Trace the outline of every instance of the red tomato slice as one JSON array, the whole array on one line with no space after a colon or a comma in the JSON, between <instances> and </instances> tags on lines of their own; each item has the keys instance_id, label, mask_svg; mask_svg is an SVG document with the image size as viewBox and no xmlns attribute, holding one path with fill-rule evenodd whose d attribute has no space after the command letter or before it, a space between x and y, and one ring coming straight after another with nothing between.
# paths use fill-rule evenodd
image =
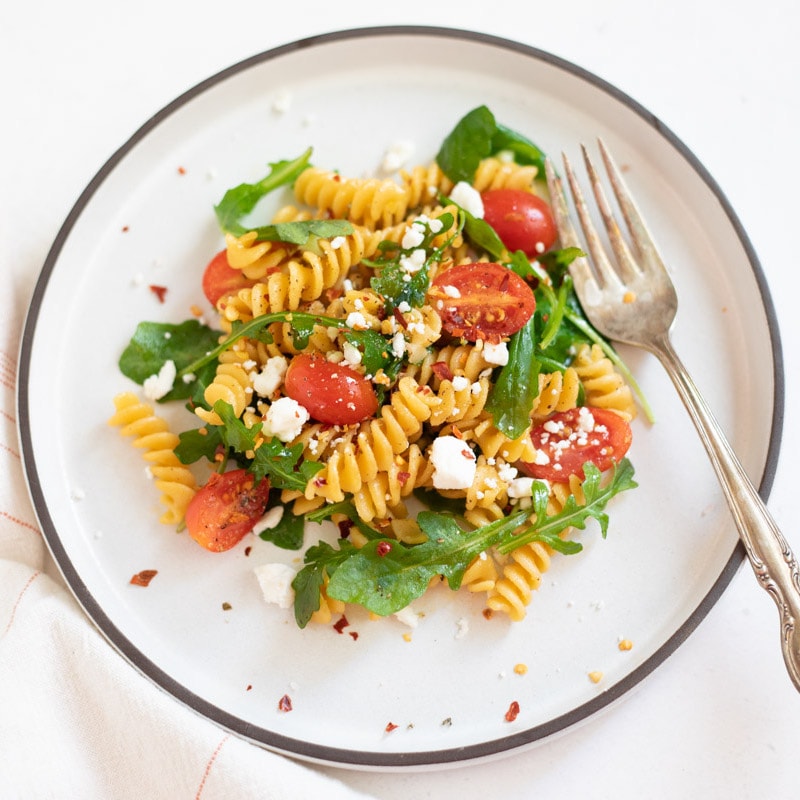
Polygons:
<instances>
[{"instance_id":1,"label":"red tomato slice","mask_svg":"<svg viewBox=\"0 0 800 800\"><path fill-rule=\"evenodd\" d=\"M547 463L520 463L520 467L530 476L555 482L566 482L573 473L583 479L583 464L589 461L602 471L610 468L614 462L619 462L627 452L631 444L632 434L629 423L613 411L594 407L580 407L557 413L531 431L533 445L544 454L542 461Z\"/></svg>"},{"instance_id":2,"label":"red tomato slice","mask_svg":"<svg viewBox=\"0 0 800 800\"><path fill-rule=\"evenodd\" d=\"M484 219L495 231L509 252L521 250L530 258L534 258L552 247L557 239L557 229L551 209L543 199L533 193L522 190L506 189L489 190L482 194L484 209Z\"/></svg>"},{"instance_id":3,"label":"red tomato slice","mask_svg":"<svg viewBox=\"0 0 800 800\"><path fill-rule=\"evenodd\" d=\"M300 354L293 358L286 373L284 385L285 394L305 407L313 419L326 424L341 425L355 424L375 414L378 407L377 397L370 381L346 364L335 364L322 357Z\"/></svg>"},{"instance_id":4,"label":"red tomato slice","mask_svg":"<svg viewBox=\"0 0 800 800\"><path fill-rule=\"evenodd\" d=\"M185 519L188 531L192 538L209 551L221 552L231 549L252 529L265 512L269 496L270 484L266 478L255 484L254 476L243 468L221 474L213 474L206 485L197 492L186 509Z\"/></svg>"},{"instance_id":5,"label":"red tomato slice","mask_svg":"<svg viewBox=\"0 0 800 800\"><path fill-rule=\"evenodd\" d=\"M205 295L211 304L216 306L219 299L225 295L234 293L240 289L252 286L255 282L244 275L240 270L229 267L226 250L222 250L214 256L205 269L202 281L202 288Z\"/></svg>"},{"instance_id":6,"label":"red tomato slice","mask_svg":"<svg viewBox=\"0 0 800 800\"><path fill-rule=\"evenodd\" d=\"M482 339L497 342L521 329L535 312L536 302L532 289L522 278L504 266L494 263L472 263L453 266L437 275L428 292L428 301L440 314L444 329L453 336L462 337L472 342Z\"/></svg>"}]
</instances>

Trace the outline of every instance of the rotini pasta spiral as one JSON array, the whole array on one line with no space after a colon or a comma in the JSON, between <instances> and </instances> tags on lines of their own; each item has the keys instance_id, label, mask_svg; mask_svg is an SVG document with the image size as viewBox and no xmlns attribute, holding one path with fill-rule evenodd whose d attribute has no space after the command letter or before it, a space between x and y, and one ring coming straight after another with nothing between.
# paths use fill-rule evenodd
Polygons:
<instances>
[{"instance_id":1,"label":"rotini pasta spiral","mask_svg":"<svg viewBox=\"0 0 800 800\"><path fill-rule=\"evenodd\" d=\"M186 509L197 490L195 478L191 470L180 462L174 452L179 440L178 436L170 431L167 422L156 414L150 405L141 401L132 392L119 393L114 399L115 411L108 424L120 428L121 436L134 437L133 446L143 450L143 458L147 461L157 489L161 492L160 499L167 509L159 519L166 524L179 524L183 520Z\"/></svg>"},{"instance_id":2,"label":"rotini pasta spiral","mask_svg":"<svg viewBox=\"0 0 800 800\"><path fill-rule=\"evenodd\" d=\"M407 193L400 185L390 180L344 178L337 173L310 166L298 176L294 187L295 195L299 201L331 215L375 228L387 227L398 224L405 218L408 210Z\"/></svg>"},{"instance_id":3,"label":"rotini pasta spiral","mask_svg":"<svg viewBox=\"0 0 800 800\"><path fill-rule=\"evenodd\" d=\"M504 566L501 577L496 581L487 598L487 607L494 611L506 613L514 621L519 621L524 618L533 592L540 587L542 576L550 567L551 549L540 542L533 542L522 546L511 552L508 562Z\"/></svg>"},{"instance_id":4,"label":"rotini pasta spiral","mask_svg":"<svg viewBox=\"0 0 800 800\"><path fill-rule=\"evenodd\" d=\"M614 367L613 363L606 357L599 345L595 344L591 346L583 344L579 349L572 364L585 390L586 405L613 410L629 421L636 416L636 408L632 391Z\"/></svg>"}]
</instances>

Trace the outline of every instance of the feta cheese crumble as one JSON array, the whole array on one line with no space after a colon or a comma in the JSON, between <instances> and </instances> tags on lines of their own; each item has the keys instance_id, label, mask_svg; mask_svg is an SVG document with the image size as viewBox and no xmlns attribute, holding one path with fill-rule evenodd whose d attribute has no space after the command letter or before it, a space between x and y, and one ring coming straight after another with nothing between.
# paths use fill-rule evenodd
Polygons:
<instances>
[{"instance_id":1,"label":"feta cheese crumble","mask_svg":"<svg viewBox=\"0 0 800 800\"><path fill-rule=\"evenodd\" d=\"M175 363L171 360L167 360L163 365L158 373L150 376L143 381L143 391L146 398L152 401L157 401L166 395L173 387L177 372Z\"/></svg>"},{"instance_id":2,"label":"feta cheese crumble","mask_svg":"<svg viewBox=\"0 0 800 800\"><path fill-rule=\"evenodd\" d=\"M475 479L476 471L476 458L474 453L466 443L453 436L439 436L433 443L431 450L431 463L434 467L433 480L434 487L438 489L465 489L470 487Z\"/></svg>"},{"instance_id":3,"label":"feta cheese crumble","mask_svg":"<svg viewBox=\"0 0 800 800\"><path fill-rule=\"evenodd\" d=\"M253 379L253 388L260 396L270 398L282 383L288 367L288 361L281 356L276 356L268 359L260 373L256 374Z\"/></svg>"},{"instance_id":4,"label":"feta cheese crumble","mask_svg":"<svg viewBox=\"0 0 800 800\"><path fill-rule=\"evenodd\" d=\"M451 200L476 218L481 219L484 217L484 208L482 199L480 193L468 183L464 181L459 181L454 187L450 194Z\"/></svg>"},{"instance_id":5,"label":"feta cheese crumble","mask_svg":"<svg viewBox=\"0 0 800 800\"><path fill-rule=\"evenodd\" d=\"M504 366L508 363L509 357L508 347L506 342L501 342L497 344L486 342L483 348L483 357L486 362L500 366Z\"/></svg>"},{"instance_id":6,"label":"feta cheese crumble","mask_svg":"<svg viewBox=\"0 0 800 800\"><path fill-rule=\"evenodd\" d=\"M290 441L300 434L303 425L309 420L310 416L306 408L290 397L282 397L271 404L264 419L264 431L266 435L275 436L285 442Z\"/></svg>"},{"instance_id":7,"label":"feta cheese crumble","mask_svg":"<svg viewBox=\"0 0 800 800\"><path fill-rule=\"evenodd\" d=\"M279 563L266 563L255 568L254 571L265 601L277 605L281 608L290 608L294 600L294 591L291 584L296 575L296 571L290 565Z\"/></svg>"}]
</instances>

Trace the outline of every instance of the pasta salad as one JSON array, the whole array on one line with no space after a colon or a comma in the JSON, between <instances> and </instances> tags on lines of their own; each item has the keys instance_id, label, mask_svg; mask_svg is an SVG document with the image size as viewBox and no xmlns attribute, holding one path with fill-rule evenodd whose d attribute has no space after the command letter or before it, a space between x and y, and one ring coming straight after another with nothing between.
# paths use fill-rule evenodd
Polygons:
<instances>
[{"instance_id":1,"label":"pasta salad","mask_svg":"<svg viewBox=\"0 0 800 800\"><path fill-rule=\"evenodd\" d=\"M485 595L486 608L520 620L554 553L574 554L582 547L571 535L592 517L606 536L608 500L635 485L628 453L637 386L613 349L588 323L573 291L567 266L581 251L560 247L542 176L544 155L531 140L499 123L489 109L480 105L457 122L432 162L398 171L390 178L353 178L313 164L311 148L295 159L272 163L264 179L229 189L214 210L226 242L202 273L202 290L217 314L212 326L196 316L179 323L141 322L119 361L120 370L142 390L117 394L111 421L143 451L165 508L162 522L178 526L208 551L225 552L253 533L279 547L303 552L303 566L264 565L259 578L277 603L293 606L297 625L327 621L353 603L381 617L403 611L434 582ZM186 430L172 431L154 404L182 402L191 414ZM266 225L252 225L260 200L273 192L291 197ZM336 543L306 541L316 522L339 526Z\"/></svg>"}]
</instances>

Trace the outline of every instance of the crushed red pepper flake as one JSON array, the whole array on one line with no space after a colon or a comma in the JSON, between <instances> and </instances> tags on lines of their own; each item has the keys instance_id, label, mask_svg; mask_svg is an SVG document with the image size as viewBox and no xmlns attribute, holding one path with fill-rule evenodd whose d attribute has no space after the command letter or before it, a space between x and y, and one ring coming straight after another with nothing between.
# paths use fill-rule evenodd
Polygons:
<instances>
[{"instance_id":1,"label":"crushed red pepper flake","mask_svg":"<svg viewBox=\"0 0 800 800\"><path fill-rule=\"evenodd\" d=\"M252 550L252 548L251 546L247 546L244 550L244 554L246 557L250 555Z\"/></svg>"},{"instance_id":2,"label":"crushed red pepper flake","mask_svg":"<svg viewBox=\"0 0 800 800\"><path fill-rule=\"evenodd\" d=\"M342 617L332 626L337 633L342 634L345 628L350 624L345 615L340 616Z\"/></svg>"},{"instance_id":3,"label":"crushed red pepper flake","mask_svg":"<svg viewBox=\"0 0 800 800\"><path fill-rule=\"evenodd\" d=\"M185 175L186 173L187 172L185 167L181 166L179 166L177 170L179 175Z\"/></svg>"},{"instance_id":4,"label":"crushed red pepper flake","mask_svg":"<svg viewBox=\"0 0 800 800\"><path fill-rule=\"evenodd\" d=\"M284 694L280 699L278 703L278 709L283 712L288 712L292 711L292 701L288 694Z\"/></svg>"},{"instance_id":5,"label":"crushed red pepper flake","mask_svg":"<svg viewBox=\"0 0 800 800\"><path fill-rule=\"evenodd\" d=\"M246 688L246 691L251 691L253 687L252 684L248 684Z\"/></svg>"},{"instance_id":6,"label":"crushed red pepper flake","mask_svg":"<svg viewBox=\"0 0 800 800\"><path fill-rule=\"evenodd\" d=\"M124 225L123 227L122 225L121 231L124 233L128 232L130 229L129 225Z\"/></svg>"},{"instance_id":7,"label":"crushed red pepper flake","mask_svg":"<svg viewBox=\"0 0 800 800\"><path fill-rule=\"evenodd\" d=\"M143 570L133 575L130 580L130 584L145 587L149 585L153 578L157 575L158 571L153 569L149 569L147 570Z\"/></svg>"},{"instance_id":8,"label":"crushed red pepper flake","mask_svg":"<svg viewBox=\"0 0 800 800\"><path fill-rule=\"evenodd\" d=\"M158 299L160 303L164 303L167 291L167 287L159 285L151 284L149 287L150 291L154 293Z\"/></svg>"},{"instance_id":9,"label":"crushed red pepper flake","mask_svg":"<svg viewBox=\"0 0 800 800\"><path fill-rule=\"evenodd\" d=\"M387 555L392 549L391 543L387 541L382 541L377 544L375 552L378 556L383 557Z\"/></svg>"},{"instance_id":10,"label":"crushed red pepper flake","mask_svg":"<svg viewBox=\"0 0 800 800\"><path fill-rule=\"evenodd\" d=\"M354 631L350 631L349 634L354 641L358 641L359 636L358 632Z\"/></svg>"},{"instance_id":11,"label":"crushed red pepper flake","mask_svg":"<svg viewBox=\"0 0 800 800\"><path fill-rule=\"evenodd\" d=\"M385 728L386 733L390 733L398 728L398 725L392 722L388 722Z\"/></svg>"},{"instance_id":12,"label":"crushed red pepper flake","mask_svg":"<svg viewBox=\"0 0 800 800\"><path fill-rule=\"evenodd\" d=\"M442 361L440 362L435 362L431 367L434 374L441 380L447 380L452 381L454 376L447 362Z\"/></svg>"},{"instance_id":13,"label":"crushed red pepper flake","mask_svg":"<svg viewBox=\"0 0 800 800\"><path fill-rule=\"evenodd\" d=\"M520 707L518 701L512 701L505 715L505 719L507 722L511 722L515 721L520 711Z\"/></svg>"}]
</instances>

